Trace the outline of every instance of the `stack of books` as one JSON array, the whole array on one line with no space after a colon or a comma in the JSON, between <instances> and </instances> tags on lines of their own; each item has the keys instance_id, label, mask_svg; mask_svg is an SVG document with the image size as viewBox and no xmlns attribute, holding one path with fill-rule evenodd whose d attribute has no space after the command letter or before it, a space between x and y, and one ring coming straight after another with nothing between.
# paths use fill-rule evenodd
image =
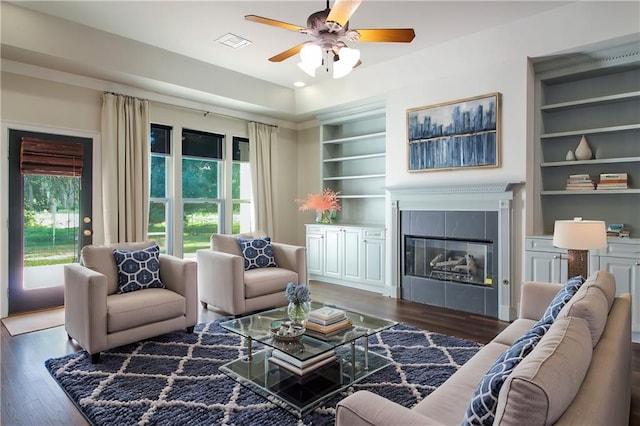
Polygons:
<instances>
[{"instance_id":1,"label":"stack of books","mask_svg":"<svg viewBox=\"0 0 640 426\"><path fill-rule=\"evenodd\" d=\"M622 237L629 237L629 231L625 229L625 225L623 224L608 224L607 229L607 236Z\"/></svg>"},{"instance_id":2,"label":"stack of books","mask_svg":"<svg viewBox=\"0 0 640 426\"><path fill-rule=\"evenodd\" d=\"M605 174L600 174L600 178L597 187L598 190L623 189L628 189L628 177L627 173L603 173Z\"/></svg>"},{"instance_id":3,"label":"stack of books","mask_svg":"<svg viewBox=\"0 0 640 426\"><path fill-rule=\"evenodd\" d=\"M276 349L273 351L269 360L273 363L285 369L289 372L293 373L299 376L305 375L323 366L327 365L336 360L335 351L331 350L317 355L311 358L302 361L282 351Z\"/></svg>"},{"instance_id":4,"label":"stack of books","mask_svg":"<svg viewBox=\"0 0 640 426\"><path fill-rule=\"evenodd\" d=\"M310 313L305 325L307 330L327 337L337 334L352 327L352 322L347 317L344 310L330 307L324 307L319 309L315 310Z\"/></svg>"},{"instance_id":5,"label":"stack of books","mask_svg":"<svg viewBox=\"0 0 640 426\"><path fill-rule=\"evenodd\" d=\"M589 174L575 174L569 176L565 189L568 190L595 190L596 186L593 180Z\"/></svg>"}]
</instances>

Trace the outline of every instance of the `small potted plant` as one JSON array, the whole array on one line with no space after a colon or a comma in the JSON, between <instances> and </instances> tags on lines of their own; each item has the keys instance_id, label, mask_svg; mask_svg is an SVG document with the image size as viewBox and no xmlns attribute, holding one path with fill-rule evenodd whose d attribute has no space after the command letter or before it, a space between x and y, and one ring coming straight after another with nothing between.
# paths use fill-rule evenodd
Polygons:
<instances>
[{"instance_id":1,"label":"small potted plant","mask_svg":"<svg viewBox=\"0 0 640 426\"><path fill-rule=\"evenodd\" d=\"M306 199L302 200L298 199L297 202L301 204L299 211L316 210L316 222L329 224L332 222L332 218L335 213L340 210L340 206L338 197L339 193L334 191L327 187L322 193L312 194L308 194Z\"/></svg>"},{"instance_id":2,"label":"small potted plant","mask_svg":"<svg viewBox=\"0 0 640 426\"><path fill-rule=\"evenodd\" d=\"M310 309L310 292L309 287L305 284L295 284L291 282L287 284L286 291L286 297L289 303L287 307L287 313L289 318L293 324L298 324L302 325L309 315Z\"/></svg>"}]
</instances>

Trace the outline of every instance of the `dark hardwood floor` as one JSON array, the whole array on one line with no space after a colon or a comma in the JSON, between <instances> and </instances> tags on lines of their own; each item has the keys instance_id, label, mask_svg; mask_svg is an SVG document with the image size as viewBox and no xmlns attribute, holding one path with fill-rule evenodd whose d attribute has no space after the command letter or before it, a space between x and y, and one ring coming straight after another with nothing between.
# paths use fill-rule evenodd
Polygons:
<instances>
[{"instance_id":1,"label":"dark hardwood floor","mask_svg":"<svg viewBox=\"0 0 640 426\"><path fill-rule=\"evenodd\" d=\"M12 337L2 325L1 340L1 425L87 425L86 421L45 369L44 362L48 358L61 356L81 349L67 340L63 326ZM312 298L317 301L334 304L381 317L413 325L423 329L486 343L506 327L508 323L485 317L386 297L345 287L311 281ZM640 425L640 344L633 344L632 375L631 425ZM225 315L219 312L201 309L199 313L199 322L209 321Z\"/></svg>"}]
</instances>

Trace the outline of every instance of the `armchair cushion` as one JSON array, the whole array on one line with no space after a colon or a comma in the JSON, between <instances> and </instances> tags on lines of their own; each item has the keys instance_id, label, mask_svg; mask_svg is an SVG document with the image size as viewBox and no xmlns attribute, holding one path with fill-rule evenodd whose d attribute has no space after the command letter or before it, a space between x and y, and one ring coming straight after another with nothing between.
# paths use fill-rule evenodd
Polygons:
<instances>
[{"instance_id":1,"label":"armchair cushion","mask_svg":"<svg viewBox=\"0 0 640 426\"><path fill-rule=\"evenodd\" d=\"M107 332L112 333L162 321L186 315L186 299L182 295L166 289L157 289L155 288L142 291L119 294L108 296L107 303Z\"/></svg>"},{"instance_id":2,"label":"armchair cushion","mask_svg":"<svg viewBox=\"0 0 640 426\"><path fill-rule=\"evenodd\" d=\"M249 271L245 271L244 275L245 293L245 298L252 298L279 292L284 292L289 282L299 282L298 274L294 271L282 268L262 268L260 269L254 269Z\"/></svg>"},{"instance_id":3,"label":"armchair cushion","mask_svg":"<svg viewBox=\"0 0 640 426\"><path fill-rule=\"evenodd\" d=\"M257 268L276 267L278 266L275 261L273 249L270 237L265 237L263 238L238 238L244 261L244 268L246 271Z\"/></svg>"},{"instance_id":4,"label":"armchair cushion","mask_svg":"<svg viewBox=\"0 0 640 426\"><path fill-rule=\"evenodd\" d=\"M132 250L114 249L113 253L118 271L118 293L125 293L133 291L151 288L164 288L165 286L160 279L159 248L158 244L147 248L138 250Z\"/></svg>"}]
</instances>

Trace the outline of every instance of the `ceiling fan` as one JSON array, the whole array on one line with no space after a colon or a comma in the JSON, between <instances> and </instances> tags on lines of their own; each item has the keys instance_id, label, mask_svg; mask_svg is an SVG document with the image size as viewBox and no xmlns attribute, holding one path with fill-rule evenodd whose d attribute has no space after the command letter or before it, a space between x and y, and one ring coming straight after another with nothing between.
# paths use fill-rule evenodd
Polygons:
<instances>
[{"instance_id":1,"label":"ceiling fan","mask_svg":"<svg viewBox=\"0 0 640 426\"><path fill-rule=\"evenodd\" d=\"M326 9L311 14L307 19L307 27L303 27L268 18L255 15L246 15L245 19L251 21L311 35L314 40L301 43L270 58L270 62L281 62L300 52L301 62L297 65L311 76L315 76L315 70L324 63L323 52L333 58L333 75L335 79L347 74L355 67L361 64L359 51L348 47L343 39L350 42L396 42L409 43L415 38L415 31L411 28L377 29L349 29L349 20L363 0L335 0L333 8L329 8L329 0L326 0Z\"/></svg>"}]
</instances>

